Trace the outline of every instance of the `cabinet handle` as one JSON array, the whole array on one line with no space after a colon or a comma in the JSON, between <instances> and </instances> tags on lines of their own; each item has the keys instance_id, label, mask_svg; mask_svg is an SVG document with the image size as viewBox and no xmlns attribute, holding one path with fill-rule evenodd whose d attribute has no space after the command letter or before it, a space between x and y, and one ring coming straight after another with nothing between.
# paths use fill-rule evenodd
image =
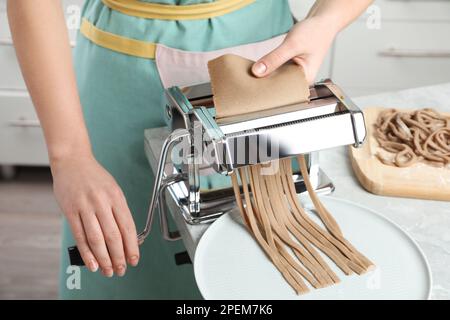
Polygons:
<instances>
[{"instance_id":1,"label":"cabinet handle","mask_svg":"<svg viewBox=\"0 0 450 320\"><path fill-rule=\"evenodd\" d=\"M409 58L450 58L450 51L438 50L434 51L430 50L419 50L405 49L387 48L389 49L379 51L377 55L385 57Z\"/></svg>"},{"instance_id":2,"label":"cabinet handle","mask_svg":"<svg viewBox=\"0 0 450 320\"><path fill-rule=\"evenodd\" d=\"M31 127L39 127L41 126L39 120L26 119L22 118L21 119L13 120L9 121L9 126L14 127L24 127L22 128Z\"/></svg>"},{"instance_id":3,"label":"cabinet handle","mask_svg":"<svg viewBox=\"0 0 450 320\"><path fill-rule=\"evenodd\" d=\"M0 38L0 46L3 46L8 45L8 46L13 44L13 43L12 39L6 38Z\"/></svg>"},{"instance_id":4,"label":"cabinet handle","mask_svg":"<svg viewBox=\"0 0 450 320\"><path fill-rule=\"evenodd\" d=\"M6 38L0 38L0 46L13 46L13 43L12 39ZM76 46L76 41L70 41L69 45L73 48Z\"/></svg>"}]
</instances>

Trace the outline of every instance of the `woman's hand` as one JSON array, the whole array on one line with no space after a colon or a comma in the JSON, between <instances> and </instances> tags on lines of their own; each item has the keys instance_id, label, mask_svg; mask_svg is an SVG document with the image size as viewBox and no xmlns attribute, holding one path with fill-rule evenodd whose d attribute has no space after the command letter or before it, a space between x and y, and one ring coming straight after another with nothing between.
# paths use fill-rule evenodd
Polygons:
<instances>
[{"instance_id":1,"label":"woman's hand","mask_svg":"<svg viewBox=\"0 0 450 320\"><path fill-rule=\"evenodd\" d=\"M119 277L125 274L127 263L135 267L139 260L139 252L136 228L125 198L120 188L112 176L91 156L85 156L78 158L74 157L63 158L51 164L54 183L54 190L56 198L68 221L85 265L94 273L100 267L103 274L108 277L112 277L115 272Z\"/></svg>"},{"instance_id":2,"label":"woman's hand","mask_svg":"<svg viewBox=\"0 0 450 320\"><path fill-rule=\"evenodd\" d=\"M331 44L338 31L336 27L333 27L331 23L320 17L310 17L296 24L287 35L283 43L276 49L256 62L252 69L255 76L260 77L266 76L288 61L291 60L303 67L307 81L313 85L316 76Z\"/></svg>"}]
</instances>

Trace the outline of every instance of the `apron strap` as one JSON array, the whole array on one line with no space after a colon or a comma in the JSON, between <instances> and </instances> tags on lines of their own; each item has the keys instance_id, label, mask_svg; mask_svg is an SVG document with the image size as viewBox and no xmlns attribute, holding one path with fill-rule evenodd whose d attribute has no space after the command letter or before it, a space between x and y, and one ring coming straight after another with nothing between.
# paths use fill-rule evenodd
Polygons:
<instances>
[{"instance_id":1,"label":"apron strap","mask_svg":"<svg viewBox=\"0 0 450 320\"><path fill-rule=\"evenodd\" d=\"M170 5L157 3L153 3L136 0L101 0L105 5L111 9L120 12L124 14L141 18L151 19L174 20L185 20L204 19L211 18L227 14L240 9L255 2L257 0L217 0L212 2L186 5Z\"/></svg>"},{"instance_id":2,"label":"apron strap","mask_svg":"<svg viewBox=\"0 0 450 320\"><path fill-rule=\"evenodd\" d=\"M86 19L84 17L80 29L81 34L92 42L99 46L121 53L137 57L151 59L155 59L156 45L157 44L153 43L129 38L118 35L99 29Z\"/></svg>"}]
</instances>

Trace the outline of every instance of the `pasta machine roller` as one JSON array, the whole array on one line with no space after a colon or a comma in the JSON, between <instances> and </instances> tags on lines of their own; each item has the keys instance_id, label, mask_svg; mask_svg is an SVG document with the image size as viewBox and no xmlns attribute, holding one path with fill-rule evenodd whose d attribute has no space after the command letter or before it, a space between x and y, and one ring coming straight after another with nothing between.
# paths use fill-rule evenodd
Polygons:
<instances>
[{"instance_id":1,"label":"pasta machine roller","mask_svg":"<svg viewBox=\"0 0 450 320\"><path fill-rule=\"evenodd\" d=\"M348 145L358 147L365 141L366 131L363 113L331 80L323 80L310 88L310 102L282 106L269 110L216 120L211 85L207 83L183 88L173 87L166 90L167 102L166 109L167 121L171 132L163 144L160 155L145 228L139 235L139 240L143 241L150 232L154 215L158 206L162 234L165 239L170 241L179 240L179 233L169 230L166 208L166 193L170 196L180 210L174 214L181 214L187 223L194 224L210 222L227 212L235 208L235 195L228 175L238 167L261 163L270 163L274 160L305 154L312 183L317 193L328 193L334 190L333 184L319 167L319 150ZM299 169L294 168L294 180L297 192L301 193L306 191ZM69 248L72 264L83 264L75 247ZM146 148L151 148L146 140Z\"/></svg>"}]
</instances>

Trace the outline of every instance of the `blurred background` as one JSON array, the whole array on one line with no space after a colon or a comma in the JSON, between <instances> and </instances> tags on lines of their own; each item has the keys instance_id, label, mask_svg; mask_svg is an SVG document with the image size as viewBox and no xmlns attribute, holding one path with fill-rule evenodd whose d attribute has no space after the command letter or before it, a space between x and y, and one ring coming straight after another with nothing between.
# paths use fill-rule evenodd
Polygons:
<instances>
[{"instance_id":1,"label":"blurred background","mask_svg":"<svg viewBox=\"0 0 450 320\"><path fill-rule=\"evenodd\" d=\"M0 299L57 299L57 290L60 238L60 213L52 194L51 178L43 136L19 69L12 44L6 14L6 0L0 0ZM372 6L353 24L338 36L321 70L319 78L332 78L351 97L365 96L383 92L450 82L450 1L440 0L376 0ZM84 0L64 0L63 3L72 45L74 47L81 6ZM303 19L314 0L290 0L293 13L297 19Z\"/></svg>"}]
</instances>

